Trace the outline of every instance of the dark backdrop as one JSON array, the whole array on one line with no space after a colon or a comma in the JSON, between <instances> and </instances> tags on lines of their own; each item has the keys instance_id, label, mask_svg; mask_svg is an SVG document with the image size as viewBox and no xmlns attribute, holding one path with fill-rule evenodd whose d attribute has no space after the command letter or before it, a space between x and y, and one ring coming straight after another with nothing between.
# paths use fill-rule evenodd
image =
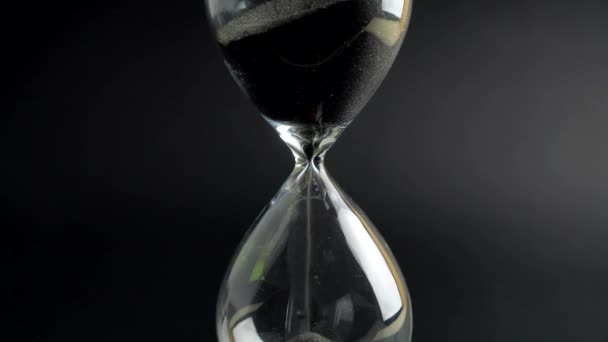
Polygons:
<instances>
[{"instance_id":1,"label":"dark backdrop","mask_svg":"<svg viewBox=\"0 0 608 342\"><path fill-rule=\"evenodd\" d=\"M0 129L1 167L3 283L10 338L4 341L214 341L215 293L233 251L244 231L291 171L291 155L232 82L212 42L199 1L126 1L46 2L3 5L3 65L8 83ZM405 273L414 300L414 342L457 341L567 341L608 342L608 85L608 1L490 1L418 0L414 5L413 20L400 57L379 92L328 155L328 166L337 180L375 222L390 243Z\"/></svg>"}]
</instances>

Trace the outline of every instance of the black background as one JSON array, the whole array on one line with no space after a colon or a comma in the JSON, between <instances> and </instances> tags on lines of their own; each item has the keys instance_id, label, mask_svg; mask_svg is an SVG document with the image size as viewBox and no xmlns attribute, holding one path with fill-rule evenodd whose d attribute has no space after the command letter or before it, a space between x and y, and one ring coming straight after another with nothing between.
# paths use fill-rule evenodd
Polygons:
<instances>
[{"instance_id":1,"label":"black background","mask_svg":"<svg viewBox=\"0 0 608 342\"><path fill-rule=\"evenodd\" d=\"M233 83L213 43L199 1L27 2L2 6L2 45L8 90L0 128L3 282L9 341L214 341L215 292L235 247L252 220L285 179L292 165L290 154ZM567 341L608 342L608 1L479 1L417 0L409 33L397 62L377 94L328 155L327 165L335 178L377 224L399 260L412 293L414 309L414 341Z\"/></svg>"}]
</instances>

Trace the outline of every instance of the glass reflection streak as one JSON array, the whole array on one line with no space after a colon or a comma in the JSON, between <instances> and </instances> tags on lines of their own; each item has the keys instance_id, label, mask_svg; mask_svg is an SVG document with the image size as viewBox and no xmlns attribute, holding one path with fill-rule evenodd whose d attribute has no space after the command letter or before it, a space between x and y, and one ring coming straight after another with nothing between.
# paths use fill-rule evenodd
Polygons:
<instances>
[{"instance_id":1,"label":"glass reflection streak","mask_svg":"<svg viewBox=\"0 0 608 342\"><path fill-rule=\"evenodd\" d=\"M358 263L370 282L381 311L385 323L399 315L392 325L388 326L377 333L374 340L379 340L391 336L403 326L407 312L408 305L407 300L407 291L399 270L392 260L394 260L376 230L355 204L346 199L330 179L326 171L323 163L321 163L317 172L327 188L327 195L337 212L342 232L346 238L347 244Z\"/></svg>"}]
</instances>

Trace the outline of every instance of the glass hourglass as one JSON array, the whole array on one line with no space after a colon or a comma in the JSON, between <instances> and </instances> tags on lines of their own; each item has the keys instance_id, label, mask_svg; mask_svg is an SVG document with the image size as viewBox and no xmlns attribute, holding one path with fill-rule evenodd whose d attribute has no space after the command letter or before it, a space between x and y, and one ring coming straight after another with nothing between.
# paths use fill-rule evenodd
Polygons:
<instances>
[{"instance_id":1,"label":"glass hourglass","mask_svg":"<svg viewBox=\"0 0 608 342\"><path fill-rule=\"evenodd\" d=\"M220 342L241 342L410 341L412 317L408 291L400 270L389 248L369 219L330 177L324 165L325 154L374 93L389 70L403 41L411 11L411 0L206 0L206 10L215 36L233 77L290 149L295 157L295 166L291 174L271 201L254 222L234 256L222 284L217 305L217 331Z\"/></svg>"}]
</instances>

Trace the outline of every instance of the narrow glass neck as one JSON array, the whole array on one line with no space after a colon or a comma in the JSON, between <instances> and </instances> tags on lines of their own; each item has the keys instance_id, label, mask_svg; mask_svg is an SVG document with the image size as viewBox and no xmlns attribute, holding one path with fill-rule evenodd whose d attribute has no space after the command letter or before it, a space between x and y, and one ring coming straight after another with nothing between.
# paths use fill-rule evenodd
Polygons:
<instances>
[{"instance_id":1,"label":"narrow glass neck","mask_svg":"<svg viewBox=\"0 0 608 342\"><path fill-rule=\"evenodd\" d=\"M347 125L309 125L287 124L279 123L269 120L268 121L278 133L280 137L290 149L295 159L295 169L298 170L311 167L311 172L315 170L320 173L324 168L323 163L326 152L331 148Z\"/></svg>"}]
</instances>

